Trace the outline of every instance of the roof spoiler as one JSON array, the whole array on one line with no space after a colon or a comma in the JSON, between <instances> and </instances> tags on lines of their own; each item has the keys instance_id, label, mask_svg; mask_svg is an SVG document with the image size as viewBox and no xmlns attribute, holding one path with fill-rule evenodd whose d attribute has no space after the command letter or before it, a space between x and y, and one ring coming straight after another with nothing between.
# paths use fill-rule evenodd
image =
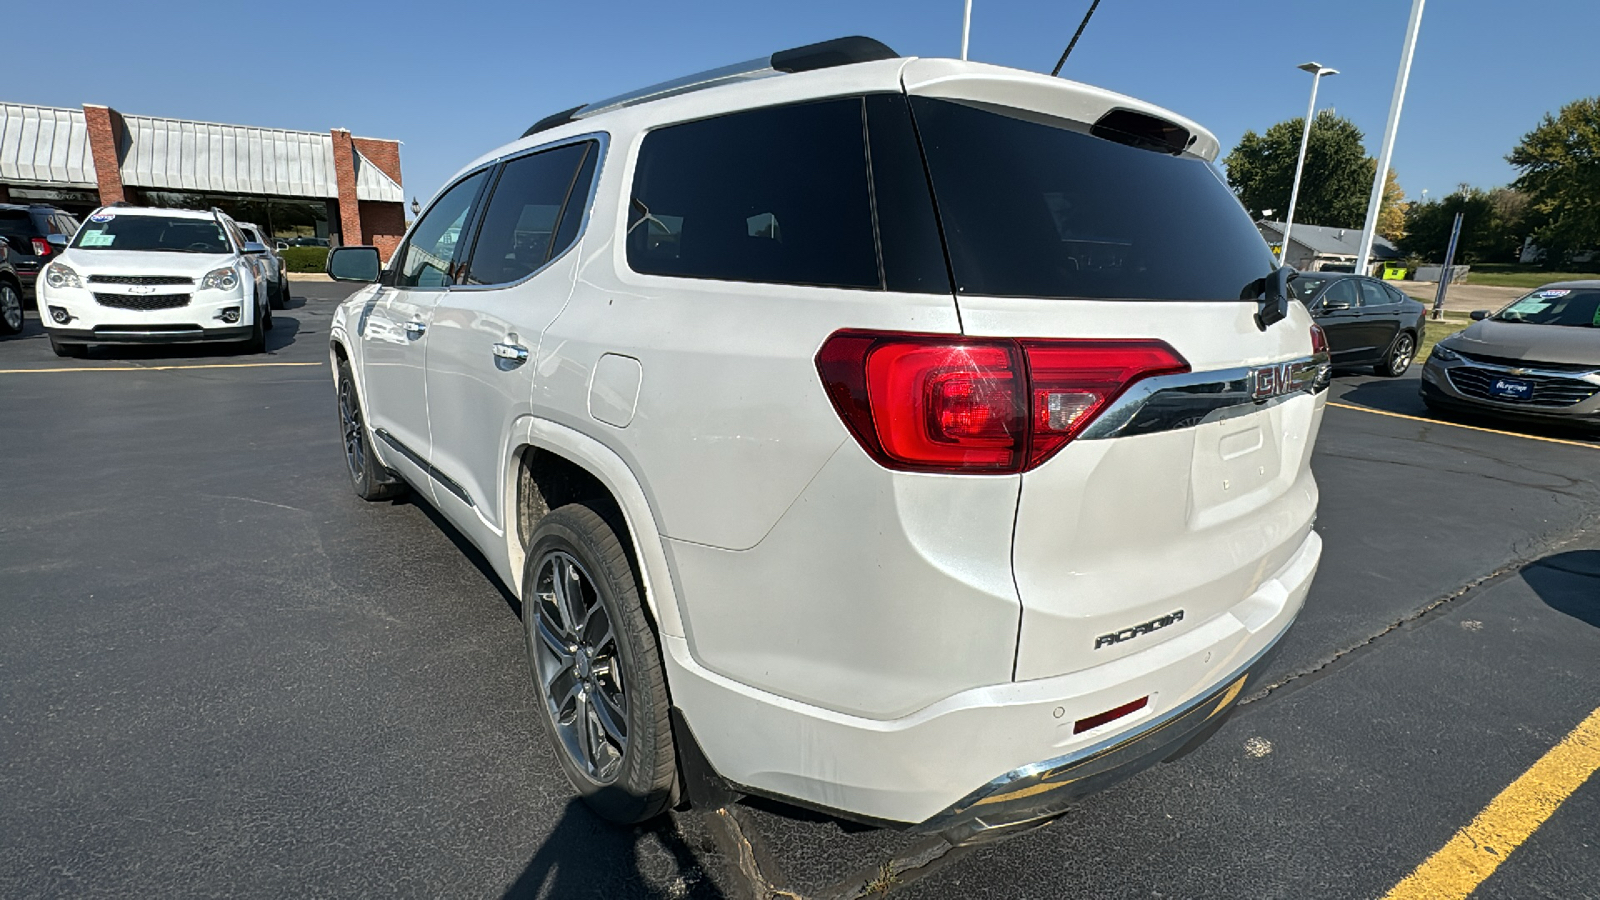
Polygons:
<instances>
[{"instance_id":1,"label":"roof spoiler","mask_svg":"<svg viewBox=\"0 0 1600 900\"><path fill-rule=\"evenodd\" d=\"M546 117L533 124L523 133L524 137L600 113L721 85L785 74L811 71L858 63L898 58L898 54L882 42L863 36L848 36L775 52L769 56L702 72L653 85L587 105L581 105Z\"/></svg>"}]
</instances>

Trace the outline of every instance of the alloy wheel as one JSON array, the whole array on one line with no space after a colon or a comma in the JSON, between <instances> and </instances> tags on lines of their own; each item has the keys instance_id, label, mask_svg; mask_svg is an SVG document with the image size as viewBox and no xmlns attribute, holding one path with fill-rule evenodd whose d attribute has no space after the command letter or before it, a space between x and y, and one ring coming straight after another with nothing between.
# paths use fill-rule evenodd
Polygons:
<instances>
[{"instance_id":1,"label":"alloy wheel","mask_svg":"<svg viewBox=\"0 0 1600 900\"><path fill-rule=\"evenodd\" d=\"M591 575L572 554L552 549L535 566L534 594L537 606L529 618L538 689L563 747L577 767L596 783L606 784L616 781L628 744L628 698L615 630Z\"/></svg>"},{"instance_id":2,"label":"alloy wheel","mask_svg":"<svg viewBox=\"0 0 1600 900\"><path fill-rule=\"evenodd\" d=\"M353 386L348 378L340 380L338 393L339 411L346 461L352 476L358 483L365 476L365 448L362 419L359 404Z\"/></svg>"},{"instance_id":3,"label":"alloy wheel","mask_svg":"<svg viewBox=\"0 0 1600 900\"><path fill-rule=\"evenodd\" d=\"M1391 357L1390 371L1398 375L1406 372L1413 360L1415 349L1415 340L1408 334L1401 334Z\"/></svg>"},{"instance_id":4,"label":"alloy wheel","mask_svg":"<svg viewBox=\"0 0 1600 900\"><path fill-rule=\"evenodd\" d=\"M21 330L23 326L24 313L20 296L10 285L0 285L0 319L3 319L8 330L14 333Z\"/></svg>"}]
</instances>

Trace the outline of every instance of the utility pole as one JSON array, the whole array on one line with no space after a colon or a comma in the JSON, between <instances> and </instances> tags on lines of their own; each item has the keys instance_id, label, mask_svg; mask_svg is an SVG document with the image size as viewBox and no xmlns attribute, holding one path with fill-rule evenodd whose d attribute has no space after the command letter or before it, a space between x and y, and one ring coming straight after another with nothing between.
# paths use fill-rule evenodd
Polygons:
<instances>
[{"instance_id":1,"label":"utility pole","mask_svg":"<svg viewBox=\"0 0 1600 900\"><path fill-rule=\"evenodd\" d=\"M968 53L972 4L972 0L966 0L961 43L961 51L960 58L964 61L968 59Z\"/></svg>"},{"instance_id":2,"label":"utility pole","mask_svg":"<svg viewBox=\"0 0 1600 900\"><path fill-rule=\"evenodd\" d=\"M1457 249L1459 236L1463 222L1463 212L1458 212L1454 219L1452 231L1448 242L1446 255L1431 313L1432 320L1441 320L1443 316L1444 305L1448 286L1451 281L1454 255Z\"/></svg>"},{"instance_id":3,"label":"utility pole","mask_svg":"<svg viewBox=\"0 0 1600 900\"><path fill-rule=\"evenodd\" d=\"M1425 0L1413 0L1400 66L1376 171L1361 239L1356 266L1356 274L1366 274L1372 244L1379 213L1411 67Z\"/></svg>"}]
</instances>

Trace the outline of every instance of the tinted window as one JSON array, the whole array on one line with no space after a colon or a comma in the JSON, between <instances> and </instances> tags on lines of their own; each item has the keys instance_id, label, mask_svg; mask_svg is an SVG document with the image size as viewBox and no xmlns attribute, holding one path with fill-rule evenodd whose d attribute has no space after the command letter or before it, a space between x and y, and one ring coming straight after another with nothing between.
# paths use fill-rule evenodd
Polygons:
<instances>
[{"instance_id":1,"label":"tinted window","mask_svg":"<svg viewBox=\"0 0 1600 900\"><path fill-rule=\"evenodd\" d=\"M627 251L630 267L642 273L735 281L874 288L881 285L867 172L862 99L852 98L761 109L658 129L645 137L639 156L628 222Z\"/></svg>"},{"instance_id":2,"label":"tinted window","mask_svg":"<svg viewBox=\"0 0 1600 900\"><path fill-rule=\"evenodd\" d=\"M576 184L580 166L595 150L592 142L563 147L515 159L505 164L481 219L478 234L467 269L466 282L473 284L505 284L523 279L566 248L554 239L566 216L580 220L588 186ZM564 240L569 243L576 230L561 229ZM565 214L569 196L573 198L573 210Z\"/></svg>"},{"instance_id":3,"label":"tinted window","mask_svg":"<svg viewBox=\"0 0 1600 900\"><path fill-rule=\"evenodd\" d=\"M870 170L886 290L946 294L950 291L949 275L927 179L905 95L897 93L870 95L865 99L868 122Z\"/></svg>"},{"instance_id":4,"label":"tinted window","mask_svg":"<svg viewBox=\"0 0 1600 900\"><path fill-rule=\"evenodd\" d=\"M1324 294L1322 298L1322 303L1341 303L1351 308L1361 307L1361 299L1353 279L1341 279L1333 283Z\"/></svg>"},{"instance_id":5,"label":"tinted window","mask_svg":"<svg viewBox=\"0 0 1600 900\"><path fill-rule=\"evenodd\" d=\"M474 174L453 186L440 196L415 226L401 254L395 284L399 287L442 287L449 283L450 267L471 206L489 170L485 170Z\"/></svg>"},{"instance_id":6,"label":"tinted window","mask_svg":"<svg viewBox=\"0 0 1600 900\"><path fill-rule=\"evenodd\" d=\"M1387 285L1383 285L1383 288L1388 295L1391 303L1398 304L1402 303L1408 298L1403 293L1396 289Z\"/></svg>"},{"instance_id":7,"label":"tinted window","mask_svg":"<svg viewBox=\"0 0 1600 900\"><path fill-rule=\"evenodd\" d=\"M33 236L34 228L32 222L26 211L20 210L0 210L0 235L24 237Z\"/></svg>"},{"instance_id":8,"label":"tinted window","mask_svg":"<svg viewBox=\"0 0 1600 900\"><path fill-rule=\"evenodd\" d=\"M1360 280L1360 287L1364 305L1371 307L1391 305L1394 301L1379 283L1367 280Z\"/></svg>"},{"instance_id":9,"label":"tinted window","mask_svg":"<svg viewBox=\"0 0 1600 900\"><path fill-rule=\"evenodd\" d=\"M1318 277L1313 275L1299 274L1290 282L1291 291L1296 297L1304 302L1310 300L1329 280L1325 277Z\"/></svg>"},{"instance_id":10,"label":"tinted window","mask_svg":"<svg viewBox=\"0 0 1600 900\"><path fill-rule=\"evenodd\" d=\"M912 97L911 104L923 142L956 285L962 293L1002 296L1238 301L1259 291L1251 284L1272 271L1275 265L1263 237L1218 175L1204 160L1133 147L1077 131L942 100Z\"/></svg>"}]
</instances>

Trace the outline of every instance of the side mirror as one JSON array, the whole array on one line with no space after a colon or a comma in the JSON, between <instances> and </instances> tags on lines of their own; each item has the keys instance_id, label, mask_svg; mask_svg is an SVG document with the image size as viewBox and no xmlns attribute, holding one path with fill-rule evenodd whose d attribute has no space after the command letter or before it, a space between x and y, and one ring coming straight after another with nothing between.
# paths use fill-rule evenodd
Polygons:
<instances>
[{"instance_id":1,"label":"side mirror","mask_svg":"<svg viewBox=\"0 0 1600 900\"><path fill-rule=\"evenodd\" d=\"M64 234L57 233L47 235L46 239L48 243L54 245L65 246L70 242L70 238Z\"/></svg>"},{"instance_id":2,"label":"side mirror","mask_svg":"<svg viewBox=\"0 0 1600 900\"><path fill-rule=\"evenodd\" d=\"M1274 324L1288 317L1289 281L1297 271L1290 266L1280 266L1274 272L1262 279L1262 291L1259 309L1255 317L1256 324L1261 331L1265 331Z\"/></svg>"},{"instance_id":3,"label":"side mirror","mask_svg":"<svg viewBox=\"0 0 1600 900\"><path fill-rule=\"evenodd\" d=\"M372 246L349 246L334 248L327 255L326 272L333 280L363 283L372 283L378 281L381 273L381 262L377 248Z\"/></svg>"},{"instance_id":4,"label":"side mirror","mask_svg":"<svg viewBox=\"0 0 1600 900\"><path fill-rule=\"evenodd\" d=\"M262 244L257 242L245 242L243 249L243 253L253 255L263 254L267 252L267 248Z\"/></svg>"},{"instance_id":5,"label":"side mirror","mask_svg":"<svg viewBox=\"0 0 1600 900\"><path fill-rule=\"evenodd\" d=\"M1350 304L1348 302L1336 300L1325 300L1321 305L1321 309L1326 312L1331 311L1335 311L1346 310L1350 308Z\"/></svg>"},{"instance_id":6,"label":"side mirror","mask_svg":"<svg viewBox=\"0 0 1600 900\"><path fill-rule=\"evenodd\" d=\"M1491 317L1491 311L1487 310L1475 310L1470 313L1470 318L1474 321L1481 321Z\"/></svg>"}]
</instances>

